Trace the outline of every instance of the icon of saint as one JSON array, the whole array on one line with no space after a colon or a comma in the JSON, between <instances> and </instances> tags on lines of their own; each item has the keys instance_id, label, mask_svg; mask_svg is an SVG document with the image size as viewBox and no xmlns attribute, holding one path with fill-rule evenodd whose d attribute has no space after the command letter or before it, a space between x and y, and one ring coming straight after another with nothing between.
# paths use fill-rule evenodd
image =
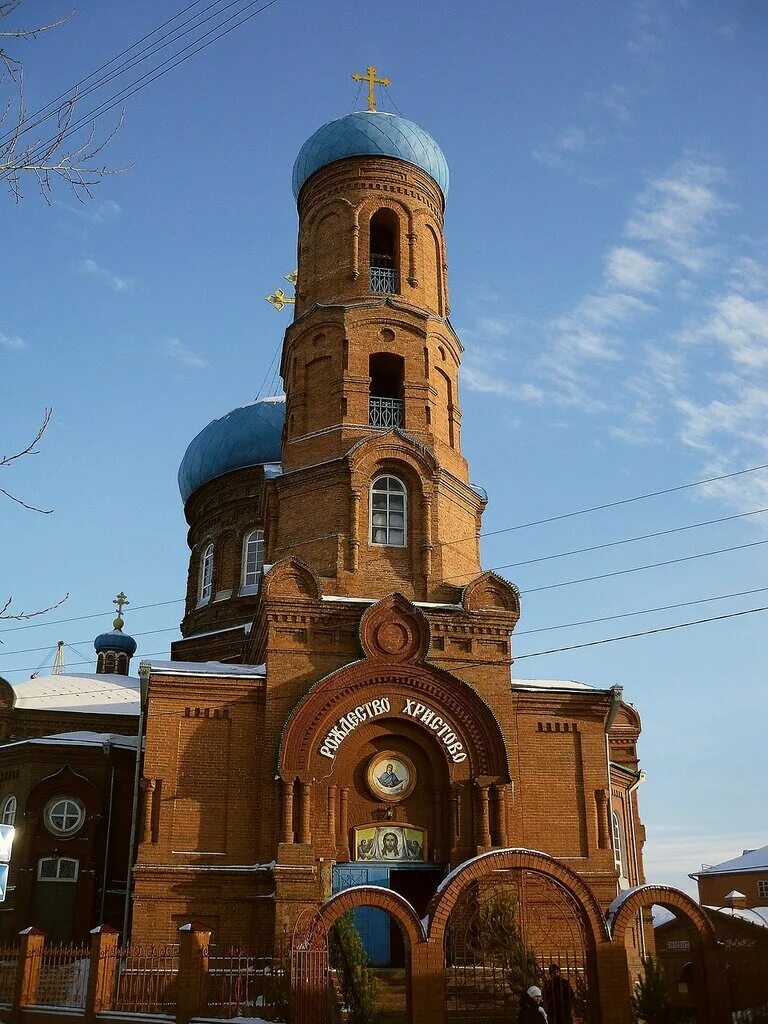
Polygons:
<instances>
[{"instance_id":1,"label":"icon of saint","mask_svg":"<svg viewBox=\"0 0 768 1024\"><path fill-rule=\"evenodd\" d=\"M378 777L378 781L382 787L389 789L393 788L401 783L402 780L394 772L392 763L388 763L386 767L386 771Z\"/></svg>"},{"instance_id":2,"label":"icon of saint","mask_svg":"<svg viewBox=\"0 0 768 1024\"><path fill-rule=\"evenodd\" d=\"M398 835L392 831L386 831L382 837L381 850L383 859L400 859L400 843Z\"/></svg>"}]
</instances>

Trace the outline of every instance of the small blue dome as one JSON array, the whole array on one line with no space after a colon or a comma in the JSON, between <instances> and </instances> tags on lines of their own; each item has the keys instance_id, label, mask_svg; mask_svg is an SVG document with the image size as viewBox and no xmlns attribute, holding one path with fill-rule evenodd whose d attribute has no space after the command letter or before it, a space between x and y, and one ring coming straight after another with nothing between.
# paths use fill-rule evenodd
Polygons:
<instances>
[{"instance_id":1,"label":"small blue dome","mask_svg":"<svg viewBox=\"0 0 768 1024\"><path fill-rule=\"evenodd\" d=\"M112 631L97 636L94 642L94 647L97 653L103 651L119 651L127 653L129 658L135 654L137 647L137 643L134 638L127 634L123 634L121 630L117 628Z\"/></svg>"},{"instance_id":2,"label":"small blue dome","mask_svg":"<svg viewBox=\"0 0 768 1024\"><path fill-rule=\"evenodd\" d=\"M354 156L383 156L395 158L419 167L435 179L445 198L449 185L449 171L445 156L436 142L424 129L410 121L395 115L379 111L365 111L350 114L323 125L302 146L293 168L293 192L297 199L303 185L316 171L333 162Z\"/></svg>"},{"instance_id":3,"label":"small blue dome","mask_svg":"<svg viewBox=\"0 0 768 1024\"><path fill-rule=\"evenodd\" d=\"M190 443L183 458L178 475L178 484L184 504L202 484L236 469L280 462L282 433L285 416L285 398L281 396L268 398L237 408L208 424Z\"/></svg>"}]
</instances>

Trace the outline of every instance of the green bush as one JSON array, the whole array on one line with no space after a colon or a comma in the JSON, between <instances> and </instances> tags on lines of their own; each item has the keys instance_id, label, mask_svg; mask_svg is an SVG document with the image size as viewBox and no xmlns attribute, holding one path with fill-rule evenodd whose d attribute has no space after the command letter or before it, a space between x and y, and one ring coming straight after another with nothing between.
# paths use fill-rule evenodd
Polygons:
<instances>
[{"instance_id":1,"label":"green bush","mask_svg":"<svg viewBox=\"0 0 768 1024\"><path fill-rule=\"evenodd\" d=\"M352 913L346 913L339 918L333 930L333 950L334 960L340 972L342 996L349 1013L348 1024L373 1024L376 1017L376 1005L378 994L378 983L371 969L369 960L355 925Z\"/></svg>"},{"instance_id":2,"label":"green bush","mask_svg":"<svg viewBox=\"0 0 768 1024\"><path fill-rule=\"evenodd\" d=\"M678 1010L671 1005L668 982L661 965L652 957L646 957L643 961L643 973L636 982L632 999L633 1021L645 1024L677 1024L680 1018Z\"/></svg>"}]
</instances>

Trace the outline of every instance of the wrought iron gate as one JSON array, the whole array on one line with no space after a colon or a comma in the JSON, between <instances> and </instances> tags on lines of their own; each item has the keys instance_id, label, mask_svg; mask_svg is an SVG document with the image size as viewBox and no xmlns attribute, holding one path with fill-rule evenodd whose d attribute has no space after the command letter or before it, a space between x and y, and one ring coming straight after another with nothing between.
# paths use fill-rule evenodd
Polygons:
<instances>
[{"instance_id":1,"label":"wrought iron gate","mask_svg":"<svg viewBox=\"0 0 768 1024\"><path fill-rule=\"evenodd\" d=\"M326 1024L328 1017L328 935L322 916L315 908L307 908L301 913L294 928L291 949L290 998L290 1024Z\"/></svg>"},{"instance_id":2,"label":"wrought iron gate","mask_svg":"<svg viewBox=\"0 0 768 1024\"><path fill-rule=\"evenodd\" d=\"M583 911L569 891L549 876L525 869L505 869L468 887L451 913L445 943L447 1016L453 1024L482 1021L503 1023L517 1021L519 998L532 984L542 988L550 1024L592 1024L597 1012L592 1010L590 992L595 993L593 950L586 931Z\"/></svg>"}]
</instances>

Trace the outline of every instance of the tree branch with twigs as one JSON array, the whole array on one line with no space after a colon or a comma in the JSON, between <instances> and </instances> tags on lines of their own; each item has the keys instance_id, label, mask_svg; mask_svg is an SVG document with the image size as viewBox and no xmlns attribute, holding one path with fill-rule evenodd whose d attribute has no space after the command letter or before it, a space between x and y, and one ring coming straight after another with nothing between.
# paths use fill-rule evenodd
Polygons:
<instances>
[{"instance_id":1,"label":"tree branch with twigs","mask_svg":"<svg viewBox=\"0 0 768 1024\"><path fill-rule=\"evenodd\" d=\"M22 448L8 455L0 456L0 469L11 467L19 460L39 453L38 445L48 428L52 414L51 407L46 407L42 421L31 441ZM51 606L31 612L9 612L13 600L10 596L0 608L0 619L9 620L21 620L33 618L53 610L62 604L68 599L69 593ZM31 504L0 485L0 493L25 509L45 515L51 514L52 509L44 509Z\"/></svg>"},{"instance_id":2,"label":"tree branch with twigs","mask_svg":"<svg viewBox=\"0 0 768 1024\"><path fill-rule=\"evenodd\" d=\"M0 97L5 90L9 92L8 99L0 107L0 181L5 182L11 194L18 203L23 197L22 182L29 178L35 180L44 199L50 204L54 184L57 179L65 182L79 201L92 197L92 187L108 175L123 173L127 168L110 168L100 164L99 157L112 140L122 124L122 113L115 128L104 137L98 140L95 120L87 129L88 118L75 119L79 95L76 90L48 115L31 124L27 114L24 90L24 73L22 63L1 46L3 39L32 40L67 21L69 16L56 21L30 28L0 30ZM31 129L39 124L46 125L49 116L55 117L55 127L51 135L32 141L29 136ZM0 0L0 22L9 17L24 0Z\"/></svg>"}]
</instances>

